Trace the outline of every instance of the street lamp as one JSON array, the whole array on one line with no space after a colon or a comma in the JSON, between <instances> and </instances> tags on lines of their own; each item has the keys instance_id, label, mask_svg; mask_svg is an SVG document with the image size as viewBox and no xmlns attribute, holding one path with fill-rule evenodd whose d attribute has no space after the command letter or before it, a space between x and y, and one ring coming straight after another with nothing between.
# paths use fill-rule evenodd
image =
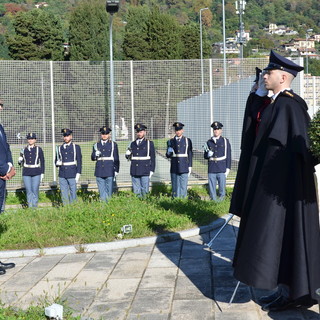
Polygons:
<instances>
[{"instance_id":1,"label":"street lamp","mask_svg":"<svg viewBox=\"0 0 320 320\"><path fill-rule=\"evenodd\" d=\"M226 37L225 28L226 30L225 23L225 0L222 0L222 6L223 24L223 60L224 78L224 85L227 85L227 80L226 63Z\"/></svg>"},{"instance_id":2,"label":"street lamp","mask_svg":"<svg viewBox=\"0 0 320 320\"><path fill-rule=\"evenodd\" d=\"M309 33L310 34L312 31L313 33L313 29L307 29L306 34L306 73L308 76L308 54L309 56L308 49L308 40L310 37Z\"/></svg>"},{"instance_id":3,"label":"street lamp","mask_svg":"<svg viewBox=\"0 0 320 320\"><path fill-rule=\"evenodd\" d=\"M107 0L106 5L106 11L111 14L110 15L109 36L110 58L110 89L111 111L111 122L112 136L112 140L115 141L116 140L115 121L115 111L114 90L114 76L113 55L113 44L112 35L113 15L114 13L118 12L119 8L120 5L119 0Z\"/></svg>"},{"instance_id":4,"label":"street lamp","mask_svg":"<svg viewBox=\"0 0 320 320\"><path fill-rule=\"evenodd\" d=\"M202 37L202 11L205 10L210 9L208 8L201 8L200 11L200 54L201 72L201 81L202 95L204 92L204 86L203 69L203 54Z\"/></svg>"},{"instance_id":5,"label":"street lamp","mask_svg":"<svg viewBox=\"0 0 320 320\"><path fill-rule=\"evenodd\" d=\"M245 11L246 1L244 0L238 0L235 2L236 10L236 14L239 14L239 33L238 42L240 46L240 57L242 60L243 56L243 45L245 41L244 34L244 24L242 20L242 15L243 15Z\"/></svg>"}]
</instances>

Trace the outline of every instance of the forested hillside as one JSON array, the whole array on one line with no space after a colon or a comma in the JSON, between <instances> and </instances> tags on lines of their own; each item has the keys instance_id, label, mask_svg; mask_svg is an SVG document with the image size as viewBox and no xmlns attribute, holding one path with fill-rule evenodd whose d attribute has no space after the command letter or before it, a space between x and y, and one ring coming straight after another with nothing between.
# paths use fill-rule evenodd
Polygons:
<instances>
[{"instance_id":1,"label":"forested hillside","mask_svg":"<svg viewBox=\"0 0 320 320\"><path fill-rule=\"evenodd\" d=\"M10 2L0 0L0 59L61 59L61 50L57 48L55 54L47 54L55 44L63 46L61 42L70 45L70 50L64 54L63 60L100 60L108 58L108 51L103 49L108 45L109 16L105 11L105 0L49 0L42 2L31 0L14 0ZM199 13L201 8L209 8L202 11L204 57L214 57L213 44L222 40L222 0L120 0L120 11L115 15L113 27L114 33L115 59L186 59L199 58ZM276 36L268 34L265 29L271 23L285 25L298 32L297 37L306 37L306 31L311 28L314 33L320 33L320 0L247 0L243 19L245 30L250 31L251 41L246 45L245 56L251 55L250 46L255 46L267 50L289 40L289 36ZM236 13L235 0L225 0L226 37L234 37L236 31L239 27L239 17ZM35 54L25 51L32 50L37 50L39 43L44 52ZM46 15L32 14L28 13L35 10L43 10ZM45 19L48 23L38 23L38 19ZM49 37L54 37L54 41L50 40L50 45L47 45ZM26 55L19 55L22 50Z\"/></svg>"}]
</instances>

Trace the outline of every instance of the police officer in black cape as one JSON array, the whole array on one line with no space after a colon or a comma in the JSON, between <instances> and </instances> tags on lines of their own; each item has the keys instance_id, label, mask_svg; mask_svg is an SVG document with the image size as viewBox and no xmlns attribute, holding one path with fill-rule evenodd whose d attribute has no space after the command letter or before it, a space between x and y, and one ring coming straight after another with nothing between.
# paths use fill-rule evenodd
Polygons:
<instances>
[{"instance_id":1,"label":"police officer in black cape","mask_svg":"<svg viewBox=\"0 0 320 320\"><path fill-rule=\"evenodd\" d=\"M231 203L230 212L241 217L239 230L233 263L235 279L255 288L274 290L271 295L260 297L259 301L264 311L278 311L290 308L310 307L317 302L316 288L320 288L320 239L319 216L314 178L313 179L314 165L310 151L307 130L310 120L305 101L290 89L292 80L304 68L271 50L268 66L260 77L257 91L250 94L246 108L243 127L240 162ZM271 99L267 98L268 91L273 93Z\"/></svg>"}]
</instances>

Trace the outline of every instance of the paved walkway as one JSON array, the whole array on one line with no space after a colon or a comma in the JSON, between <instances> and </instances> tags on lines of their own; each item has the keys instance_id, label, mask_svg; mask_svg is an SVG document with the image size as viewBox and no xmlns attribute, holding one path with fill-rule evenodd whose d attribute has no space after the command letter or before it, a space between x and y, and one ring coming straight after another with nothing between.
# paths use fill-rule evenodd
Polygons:
<instances>
[{"instance_id":1,"label":"paved walkway","mask_svg":"<svg viewBox=\"0 0 320 320\"><path fill-rule=\"evenodd\" d=\"M213 243L211 250L203 244L208 243L218 229L198 235L196 234L183 239L134 247L130 247L83 253L68 253L68 247L57 249L58 254L19 257L11 252L15 258L9 258L8 253L3 261L12 261L16 263L16 267L0 277L0 299L7 305L22 307L49 301L46 305L50 305L56 298L66 299L67 303L74 310L73 315L81 315L82 319L138 320L214 320L263 320L267 319L282 320L319 320L318 306L305 310L293 310L276 313L268 313L261 311L260 306L253 301L266 292L251 289L242 284L238 288L233 303L229 306L229 301L237 283L232 274L231 261L233 254L238 224L238 219L232 219ZM216 228L225 221L221 220L215 224Z\"/></svg>"}]
</instances>

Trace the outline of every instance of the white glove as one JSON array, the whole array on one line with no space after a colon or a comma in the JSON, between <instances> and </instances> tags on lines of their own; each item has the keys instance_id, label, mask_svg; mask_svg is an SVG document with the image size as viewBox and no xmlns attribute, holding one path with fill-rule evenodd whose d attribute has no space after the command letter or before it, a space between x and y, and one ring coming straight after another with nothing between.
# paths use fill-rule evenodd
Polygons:
<instances>
[{"instance_id":1,"label":"white glove","mask_svg":"<svg viewBox=\"0 0 320 320\"><path fill-rule=\"evenodd\" d=\"M80 173L77 173L75 178L76 182L77 184L78 182L80 177Z\"/></svg>"},{"instance_id":2,"label":"white glove","mask_svg":"<svg viewBox=\"0 0 320 320\"><path fill-rule=\"evenodd\" d=\"M43 181L44 175L45 174L41 174L40 181L41 183Z\"/></svg>"},{"instance_id":3,"label":"white glove","mask_svg":"<svg viewBox=\"0 0 320 320\"><path fill-rule=\"evenodd\" d=\"M118 177L116 176L120 173L118 172L114 172L114 177Z\"/></svg>"},{"instance_id":4,"label":"white glove","mask_svg":"<svg viewBox=\"0 0 320 320\"><path fill-rule=\"evenodd\" d=\"M155 172L150 171L149 179L150 178L151 180L151 178L154 173Z\"/></svg>"},{"instance_id":5,"label":"white glove","mask_svg":"<svg viewBox=\"0 0 320 320\"><path fill-rule=\"evenodd\" d=\"M62 166L62 161L58 160L56 162L56 166Z\"/></svg>"},{"instance_id":6,"label":"white glove","mask_svg":"<svg viewBox=\"0 0 320 320\"><path fill-rule=\"evenodd\" d=\"M263 73L260 73L258 84L258 88L256 92L257 95L263 97L267 95L268 93L268 91L265 86L263 75Z\"/></svg>"},{"instance_id":7,"label":"white glove","mask_svg":"<svg viewBox=\"0 0 320 320\"><path fill-rule=\"evenodd\" d=\"M19 166L21 163L22 165L23 159L23 157L21 156L19 156L18 161Z\"/></svg>"},{"instance_id":8,"label":"white glove","mask_svg":"<svg viewBox=\"0 0 320 320\"><path fill-rule=\"evenodd\" d=\"M229 174L230 170L231 169L227 168L225 174L226 178Z\"/></svg>"},{"instance_id":9,"label":"white glove","mask_svg":"<svg viewBox=\"0 0 320 320\"><path fill-rule=\"evenodd\" d=\"M167 151L169 153L173 153L174 151L175 150L171 147L169 147Z\"/></svg>"},{"instance_id":10,"label":"white glove","mask_svg":"<svg viewBox=\"0 0 320 320\"><path fill-rule=\"evenodd\" d=\"M187 168L189 169L188 174L188 178L190 176L192 169L192 167Z\"/></svg>"},{"instance_id":11,"label":"white glove","mask_svg":"<svg viewBox=\"0 0 320 320\"><path fill-rule=\"evenodd\" d=\"M132 152L132 151L128 149L125 154L126 156L130 156Z\"/></svg>"},{"instance_id":12,"label":"white glove","mask_svg":"<svg viewBox=\"0 0 320 320\"><path fill-rule=\"evenodd\" d=\"M213 156L214 155L213 151L209 150L207 154L209 158Z\"/></svg>"},{"instance_id":13,"label":"white glove","mask_svg":"<svg viewBox=\"0 0 320 320\"><path fill-rule=\"evenodd\" d=\"M97 158L101 156L101 153L98 149L96 152L95 150L95 155Z\"/></svg>"}]
</instances>

